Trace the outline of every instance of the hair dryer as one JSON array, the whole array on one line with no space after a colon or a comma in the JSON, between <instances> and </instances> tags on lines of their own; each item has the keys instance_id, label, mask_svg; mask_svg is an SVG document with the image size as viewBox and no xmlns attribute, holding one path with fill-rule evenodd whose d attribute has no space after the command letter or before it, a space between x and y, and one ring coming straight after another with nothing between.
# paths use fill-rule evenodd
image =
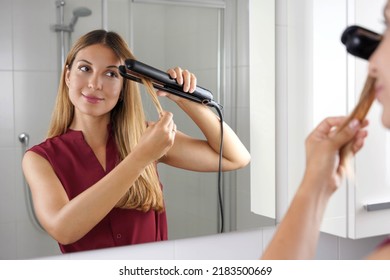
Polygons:
<instances>
[{"instance_id":1,"label":"hair dryer","mask_svg":"<svg viewBox=\"0 0 390 280\"><path fill-rule=\"evenodd\" d=\"M368 60L369 58L378 46L383 36L379 34L359 26L354 25L346 28L342 34L341 39L342 43L346 46L347 51L351 54L357 57Z\"/></svg>"}]
</instances>

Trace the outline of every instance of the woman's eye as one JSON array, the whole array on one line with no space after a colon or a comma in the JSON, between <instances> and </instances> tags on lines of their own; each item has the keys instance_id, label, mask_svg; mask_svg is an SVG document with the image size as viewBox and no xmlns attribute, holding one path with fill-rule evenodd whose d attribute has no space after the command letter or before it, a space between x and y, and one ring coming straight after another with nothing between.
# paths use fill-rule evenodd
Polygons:
<instances>
[{"instance_id":1,"label":"woman's eye","mask_svg":"<svg viewBox=\"0 0 390 280\"><path fill-rule=\"evenodd\" d=\"M118 77L118 74L116 72L110 71L106 73L107 76L112 77Z\"/></svg>"},{"instance_id":2,"label":"woman's eye","mask_svg":"<svg viewBox=\"0 0 390 280\"><path fill-rule=\"evenodd\" d=\"M87 66L81 66L80 65L79 70L83 72L87 72L89 69L89 67Z\"/></svg>"}]
</instances>

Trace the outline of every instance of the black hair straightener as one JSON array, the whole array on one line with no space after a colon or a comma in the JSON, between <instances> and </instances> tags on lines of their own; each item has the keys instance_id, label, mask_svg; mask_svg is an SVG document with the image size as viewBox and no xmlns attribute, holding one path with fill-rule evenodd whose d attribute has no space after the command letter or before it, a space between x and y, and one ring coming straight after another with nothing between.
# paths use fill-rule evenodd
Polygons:
<instances>
[{"instance_id":1,"label":"black hair straightener","mask_svg":"<svg viewBox=\"0 0 390 280\"><path fill-rule=\"evenodd\" d=\"M367 29L359 26L354 25L346 28L342 34L341 39L342 43L346 46L347 51L351 54L355 56L363 59L368 60L369 58L378 46L382 38L382 35Z\"/></svg>"},{"instance_id":2,"label":"black hair straightener","mask_svg":"<svg viewBox=\"0 0 390 280\"><path fill-rule=\"evenodd\" d=\"M214 101L212 93L208 90L199 86L198 85L193 93L187 93L183 91L181 85L177 84L176 80L171 78L167 73L134 59L125 59L125 65L119 66L119 70L122 77L141 83L142 83L141 78L145 78L151 80L153 87L157 89L166 91L175 95L200 103L207 105L211 107L217 107L221 109L223 107Z\"/></svg>"}]
</instances>

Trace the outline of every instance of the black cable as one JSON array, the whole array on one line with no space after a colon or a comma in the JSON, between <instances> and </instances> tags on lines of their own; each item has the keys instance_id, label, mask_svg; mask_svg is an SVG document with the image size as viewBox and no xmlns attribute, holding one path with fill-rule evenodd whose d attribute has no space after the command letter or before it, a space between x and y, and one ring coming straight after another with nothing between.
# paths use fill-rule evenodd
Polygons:
<instances>
[{"instance_id":1,"label":"black cable","mask_svg":"<svg viewBox=\"0 0 390 280\"><path fill-rule=\"evenodd\" d=\"M207 105L215 108L220 118L220 129L221 133L220 140L219 163L218 172L218 197L219 207L221 219L221 224L220 233L223 233L224 229L224 213L223 209L222 188L222 167L223 139L223 121L222 106L214 101L210 101Z\"/></svg>"}]
</instances>

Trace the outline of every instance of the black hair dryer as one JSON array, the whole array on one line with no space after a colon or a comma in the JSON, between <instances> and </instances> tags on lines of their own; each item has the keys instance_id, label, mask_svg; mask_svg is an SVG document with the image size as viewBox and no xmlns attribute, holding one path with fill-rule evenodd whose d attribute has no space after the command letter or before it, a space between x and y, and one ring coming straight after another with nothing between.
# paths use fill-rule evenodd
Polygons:
<instances>
[{"instance_id":1,"label":"black hair dryer","mask_svg":"<svg viewBox=\"0 0 390 280\"><path fill-rule=\"evenodd\" d=\"M346 28L343 33L341 39L342 43L346 46L347 51L351 54L355 56L363 59L368 60L372 54L378 46L383 36L379 34L372 31L359 26L354 25Z\"/></svg>"}]
</instances>

